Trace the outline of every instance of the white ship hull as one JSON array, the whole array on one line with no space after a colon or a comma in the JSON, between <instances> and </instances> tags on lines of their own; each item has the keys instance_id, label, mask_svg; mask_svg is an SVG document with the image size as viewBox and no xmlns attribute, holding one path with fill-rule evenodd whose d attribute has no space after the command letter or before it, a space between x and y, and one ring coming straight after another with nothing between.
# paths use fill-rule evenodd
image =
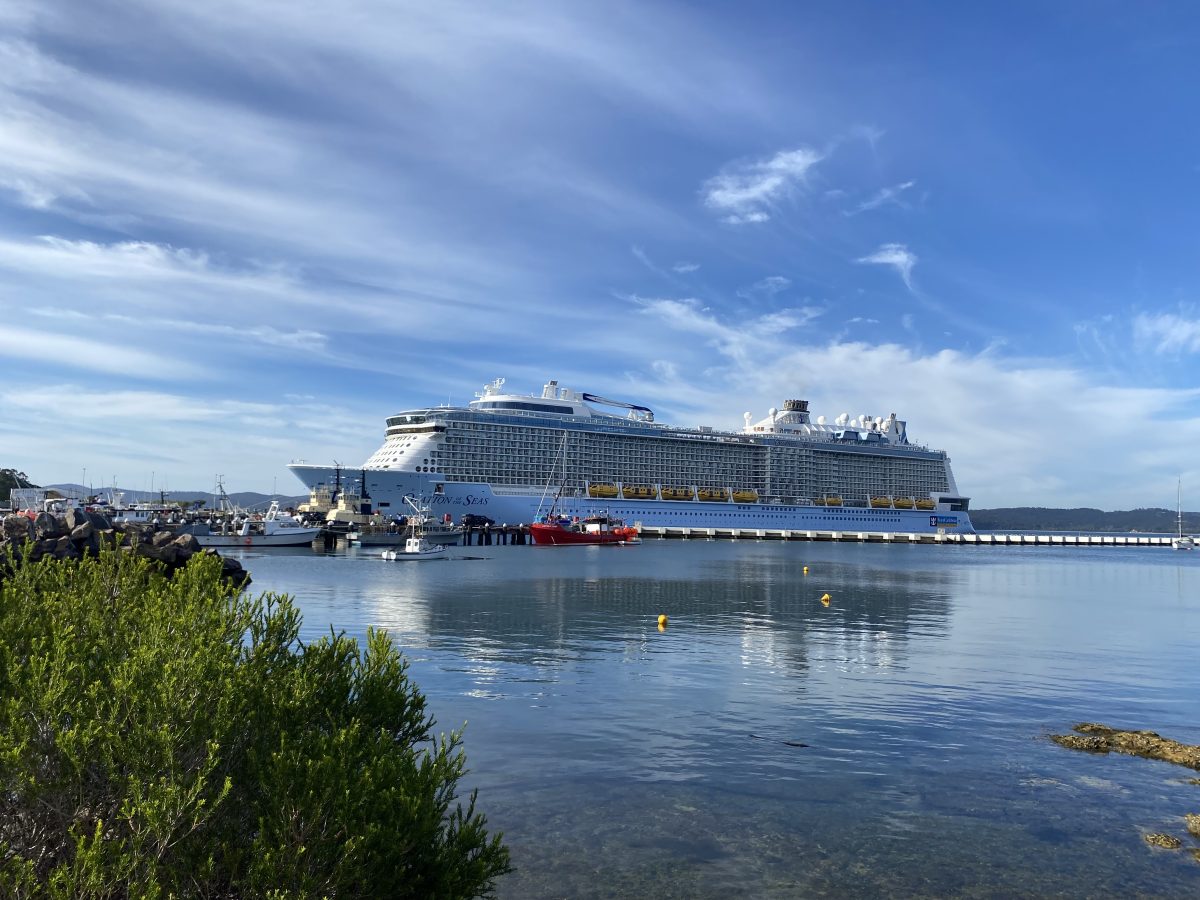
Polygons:
<instances>
[{"instance_id":1,"label":"white ship hull","mask_svg":"<svg viewBox=\"0 0 1200 900\"><path fill-rule=\"evenodd\" d=\"M936 533L939 529L973 532L968 513L931 510L878 509L867 506L830 507L760 503L603 499L585 497L558 503L569 513L580 516L599 510L632 524L654 527L671 527L893 532L902 533ZM490 485L475 483L441 483L419 473L365 469L372 497L379 508L403 509L405 494L429 505L435 515L450 514L455 522L466 513L485 515L501 525L531 524L548 509L553 498L538 492L496 494ZM292 464L289 468L310 490L320 484L332 484L337 474L335 467Z\"/></svg>"}]
</instances>

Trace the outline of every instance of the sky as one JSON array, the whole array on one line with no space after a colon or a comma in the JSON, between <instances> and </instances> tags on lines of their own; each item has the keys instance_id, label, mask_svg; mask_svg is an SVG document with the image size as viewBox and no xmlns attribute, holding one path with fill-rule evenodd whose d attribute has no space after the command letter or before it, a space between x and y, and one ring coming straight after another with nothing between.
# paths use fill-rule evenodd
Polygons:
<instances>
[{"instance_id":1,"label":"sky","mask_svg":"<svg viewBox=\"0 0 1200 900\"><path fill-rule=\"evenodd\" d=\"M287 462L361 464L382 441L384 417L406 408L465 403L497 376L522 394L548 381L654 408L658 422L735 429L791 398L810 399L814 414L899 415L913 440L949 452L959 488L977 506L1173 507L1180 478L1186 509L1200 505L1200 124L1200 9L1187 2L801 3L528 2L3 0L0 9L0 462L37 481L206 491L220 474L227 489L304 493Z\"/></svg>"}]
</instances>

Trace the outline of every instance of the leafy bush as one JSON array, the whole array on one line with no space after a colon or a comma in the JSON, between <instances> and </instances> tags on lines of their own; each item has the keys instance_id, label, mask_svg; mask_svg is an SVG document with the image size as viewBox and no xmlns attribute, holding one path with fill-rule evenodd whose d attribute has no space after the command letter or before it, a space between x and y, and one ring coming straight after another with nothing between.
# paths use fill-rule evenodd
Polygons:
<instances>
[{"instance_id":1,"label":"leafy bush","mask_svg":"<svg viewBox=\"0 0 1200 900\"><path fill-rule=\"evenodd\" d=\"M499 836L489 837L472 793L464 809L455 794L465 763L459 732L434 737L424 698L407 676L407 664L383 632L369 631L364 649L353 639L335 634L305 646L298 641L300 618L289 597L265 594L255 599L222 583L219 558L200 553L171 579L133 555L105 552L95 559L22 565L0 584L0 895L19 897L464 897L487 893L510 864Z\"/></svg>"}]
</instances>

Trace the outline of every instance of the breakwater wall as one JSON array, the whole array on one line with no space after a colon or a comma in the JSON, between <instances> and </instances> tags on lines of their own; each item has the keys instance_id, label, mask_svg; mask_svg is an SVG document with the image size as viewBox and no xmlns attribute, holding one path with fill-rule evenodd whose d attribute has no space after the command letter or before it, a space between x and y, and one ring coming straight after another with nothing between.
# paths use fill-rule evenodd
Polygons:
<instances>
[{"instance_id":1,"label":"breakwater wall","mask_svg":"<svg viewBox=\"0 0 1200 900\"><path fill-rule=\"evenodd\" d=\"M102 547L109 547L157 561L170 573L184 566L197 552L220 556L213 550L204 550L193 535L176 533L151 524L132 523L128 524L114 523L101 514L81 509L70 509L62 516L43 511L32 517L24 514L8 514L0 522L0 575L6 566L36 562L47 557L66 560L98 555ZM248 585L251 579L238 561L228 557L221 557L223 577L237 585Z\"/></svg>"}]
</instances>

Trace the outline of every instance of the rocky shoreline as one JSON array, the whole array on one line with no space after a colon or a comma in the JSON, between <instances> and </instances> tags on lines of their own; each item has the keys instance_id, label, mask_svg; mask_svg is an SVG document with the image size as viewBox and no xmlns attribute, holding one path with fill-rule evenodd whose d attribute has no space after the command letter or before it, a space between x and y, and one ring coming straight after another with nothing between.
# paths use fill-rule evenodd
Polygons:
<instances>
[{"instance_id":1,"label":"rocky shoreline","mask_svg":"<svg viewBox=\"0 0 1200 900\"><path fill-rule=\"evenodd\" d=\"M24 515L8 514L0 522L0 578L13 566L25 562L34 563L46 558L72 560L98 555L104 546L154 560L163 566L169 575L186 565L195 554L204 553L219 556L214 550L205 550L191 534L182 535L148 524L115 524L101 514L80 509L70 509L61 517L44 511L32 519ZM237 560L222 556L222 576L241 588L252 580Z\"/></svg>"},{"instance_id":2,"label":"rocky shoreline","mask_svg":"<svg viewBox=\"0 0 1200 900\"><path fill-rule=\"evenodd\" d=\"M1161 736L1155 732L1146 730L1123 730L1097 723L1081 723L1072 727L1076 734L1050 735L1051 740L1065 748L1092 753L1116 752L1171 763L1200 771L1200 745L1189 745ZM1166 831L1143 834L1145 841L1152 846L1170 850L1182 849L1184 841ZM1200 839L1200 813L1185 813L1182 818L1186 830L1192 837ZM1200 847L1191 847L1188 852L1200 863ZM1200 784L1200 779L1190 779L1189 784Z\"/></svg>"}]
</instances>

